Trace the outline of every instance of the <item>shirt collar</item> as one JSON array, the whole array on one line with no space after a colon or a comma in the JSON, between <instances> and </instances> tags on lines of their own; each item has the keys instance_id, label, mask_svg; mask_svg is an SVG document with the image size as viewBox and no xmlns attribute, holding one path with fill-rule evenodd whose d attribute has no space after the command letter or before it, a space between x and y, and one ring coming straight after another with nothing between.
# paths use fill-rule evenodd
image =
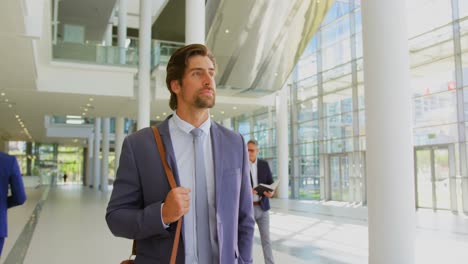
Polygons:
<instances>
[{"instance_id":1,"label":"shirt collar","mask_svg":"<svg viewBox=\"0 0 468 264\"><path fill-rule=\"evenodd\" d=\"M173 115L174 123L179 129L185 133L190 134L190 131L195 128L193 125L183 120L177 115L175 111L174 111ZM204 134L208 135L211 127L211 120L209 115L207 119L204 123L201 124L199 128L204 132Z\"/></svg>"}]
</instances>

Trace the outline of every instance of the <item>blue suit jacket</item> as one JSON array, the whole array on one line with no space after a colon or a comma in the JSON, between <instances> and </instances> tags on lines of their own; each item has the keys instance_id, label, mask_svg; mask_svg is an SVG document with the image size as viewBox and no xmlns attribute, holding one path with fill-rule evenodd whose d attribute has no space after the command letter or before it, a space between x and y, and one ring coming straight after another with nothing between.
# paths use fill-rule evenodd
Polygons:
<instances>
[{"instance_id":1,"label":"blue suit jacket","mask_svg":"<svg viewBox=\"0 0 468 264\"><path fill-rule=\"evenodd\" d=\"M106 219L109 227L114 235L136 240L136 264L145 264L168 263L173 243L176 223L171 224L168 230L164 228L161 218L161 206L170 189L151 128L145 128L126 137L123 144L120 162L112 194L107 209ZM217 232L218 238L220 263L224 264L237 263L252 263L252 248L254 228L253 207L249 175L249 164L244 139L238 134L212 122L210 130L214 163ZM169 117L158 127L166 152L166 157L178 185L180 184L178 172L168 124ZM182 235L178 250L177 263L185 263L184 243Z\"/></svg>"},{"instance_id":2,"label":"blue suit jacket","mask_svg":"<svg viewBox=\"0 0 468 264\"><path fill-rule=\"evenodd\" d=\"M257 171L258 183L271 184L273 183L273 179L271 170L267 161L260 159L257 158ZM265 196L262 196L262 197L259 202L260 202L260 206L264 212L270 209L269 198Z\"/></svg>"},{"instance_id":3,"label":"blue suit jacket","mask_svg":"<svg viewBox=\"0 0 468 264\"><path fill-rule=\"evenodd\" d=\"M22 178L17 161L15 157L2 152L0 152L0 237L7 237L7 209L24 203L26 199L26 196L23 183ZM8 196L8 191L10 185L12 195Z\"/></svg>"}]
</instances>

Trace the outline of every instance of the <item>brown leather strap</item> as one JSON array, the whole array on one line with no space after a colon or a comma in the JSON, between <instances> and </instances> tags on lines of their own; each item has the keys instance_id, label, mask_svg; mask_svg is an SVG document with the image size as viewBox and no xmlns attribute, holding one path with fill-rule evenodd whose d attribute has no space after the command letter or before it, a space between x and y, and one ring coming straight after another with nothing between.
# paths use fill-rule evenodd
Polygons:
<instances>
[{"instance_id":1,"label":"brown leather strap","mask_svg":"<svg viewBox=\"0 0 468 264\"><path fill-rule=\"evenodd\" d=\"M158 130L157 127L153 126L152 128L156 143L157 143L158 148L161 159L170 185L171 189L177 187L177 185L173 174L172 171L169 166L166 159L166 153ZM176 232L170 259L170 264L175 264L176 259L177 255L177 252L179 241L181 230L182 220L182 216L177 222Z\"/></svg>"}]
</instances>

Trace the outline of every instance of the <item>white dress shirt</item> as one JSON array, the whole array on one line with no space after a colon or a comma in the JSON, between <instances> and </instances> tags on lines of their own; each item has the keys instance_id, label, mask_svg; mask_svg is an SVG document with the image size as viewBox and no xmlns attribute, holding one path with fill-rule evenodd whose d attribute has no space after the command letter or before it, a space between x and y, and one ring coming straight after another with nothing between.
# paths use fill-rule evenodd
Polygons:
<instances>
[{"instance_id":1,"label":"white dress shirt","mask_svg":"<svg viewBox=\"0 0 468 264\"><path fill-rule=\"evenodd\" d=\"M258 173L257 158L254 163L250 162L250 171L253 187L259 186L258 185ZM258 202L260 199L259 195L253 195L253 200L254 202Z\"/></svg>"},{"instance_id":2,"label":"white dress shirt","mask_svg":"<svg viewBox=\"0 0 468 264\"><path fill-rule=\"evenodd\" d=\"M179 178L181 186L189 188L192 190L190 194L191 200L190 208L188 212L184 217L184 227L183 232L185 248L185 263L188 264L198 263L197 254L196 214L194 213L195 207L195 197L196 193L195 186L195 168L193 136L189 132L196 127L183 120L174 113L172 118L169 119L169 130L176 160ZM211 121L209 117L199 128L203 131L202 137L205 157L206 179L208 199L209 215L210 236L214 254L214 263L218 263L219 249L217 241L217 231L215 201L215 189L214 166L210 133Z\"/></svg>"}]
</instances>

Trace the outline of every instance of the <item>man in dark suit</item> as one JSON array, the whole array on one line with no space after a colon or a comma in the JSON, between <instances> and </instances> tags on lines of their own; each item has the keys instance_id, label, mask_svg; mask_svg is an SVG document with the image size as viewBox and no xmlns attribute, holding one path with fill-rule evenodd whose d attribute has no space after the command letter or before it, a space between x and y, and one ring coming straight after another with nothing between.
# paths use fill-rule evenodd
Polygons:
<instances>
[{"instance_id":1,"label":"man in dark suit","mask_svg":"<svg viewBox=\"0 0 468 264\"><path fill-rule=\"evenodd\" d=\"M253 207L249 176L249 164L245 141L241 135L225 128L210 119L209 108L214 107L216 86L214 81L216 65L213 55L204 45L194 44L179 48L171 57L167 66L166 84L171 94L169 105L175 112L158 126L166 153L166 157L179 187L170 189L151 128L146 128L126 137L123 144L121 156L111 198L108 205L106 219L109 227L114 235L136 240L136 264L144 264L169 263L170 256L175 234L176 221L183 216L182 234L177 253L177 263L221 264L252 263L252 248L254 228Z\"/></svg>"},{"instance_id":2,"label":"man in dark suit","mask_svg":"<svg viewBox=\"0 0 468 264\"><path fill-rule=\"evenodd\" d=\"M0 255L1 255L4 243L4 241L8 234L7 229L7 209L16 206L23 204L26 200L26 196L23 183L22 178L16 158L3 152L0 152ZM10 189L11 195L9 195L9 187Z\"/></svg>"},{"instance_id":3,"label":"man in dark suit","mask_svg":"<svg viewBox=\"0 0 468 264\"><path fill-rule=\"evenodd\" d=\"M265 263L270 264L274 263L274 261L270 239L269 222L269 214L268 210L270 209L269 199L274 195L274 191L259 193L253 188L261 183L266 184L272 184L273 180L271 171L267 161L257 158L258 151L258 144L256 140L250 139L247 144L251 169L251 180L253 196L254 212L254 217L259 229Z\"/></svg>"}]
</instances>

